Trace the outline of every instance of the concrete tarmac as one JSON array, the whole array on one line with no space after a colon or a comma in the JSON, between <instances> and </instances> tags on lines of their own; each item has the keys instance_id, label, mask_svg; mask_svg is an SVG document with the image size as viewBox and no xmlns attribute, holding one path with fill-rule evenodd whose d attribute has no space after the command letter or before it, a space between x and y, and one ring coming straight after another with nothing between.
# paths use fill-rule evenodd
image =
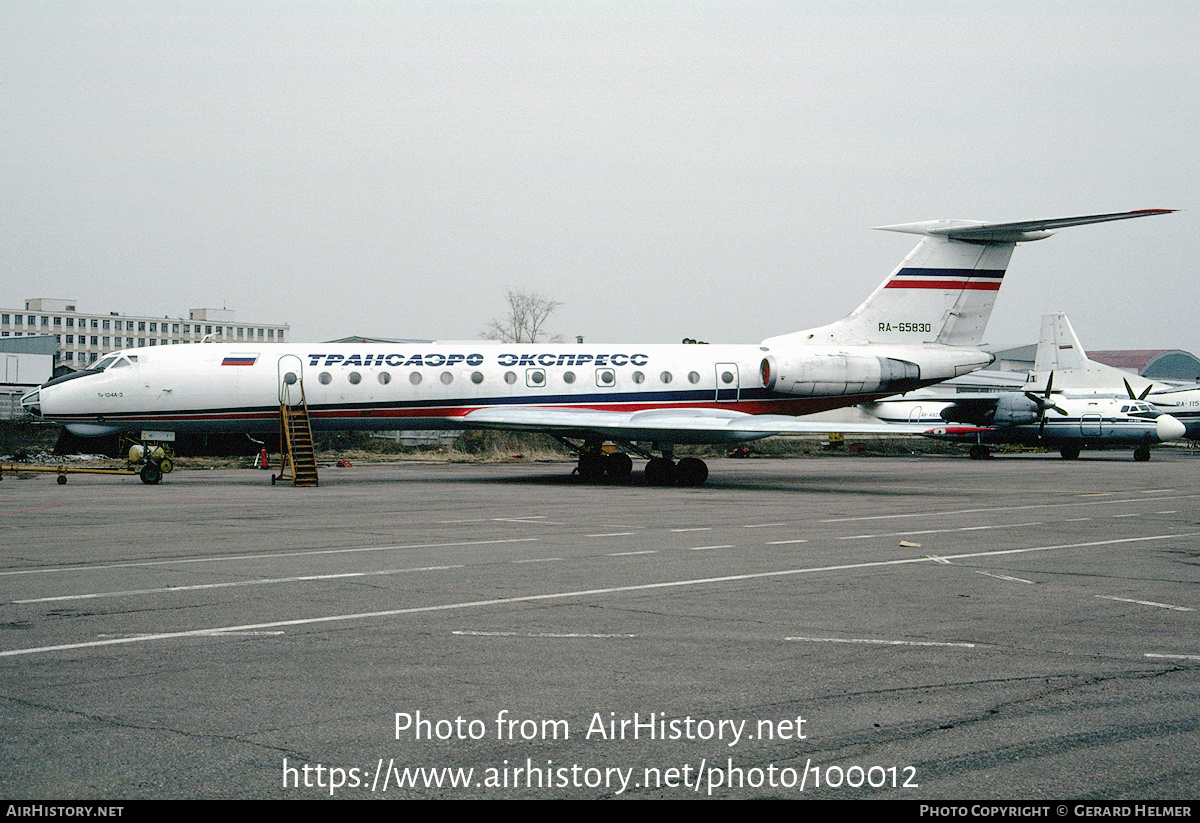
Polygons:
<instances>
[{"instance_id":1,"label":"concrete tarmac","mask_svg":"<svg viewBox=\"0 0 1200 823\"><path fill-rule=\"evenodd\" d=\"M62 487L48 474L0 481L0 706L0 795L35 799L234 798L610 798L1184 799L1200 797L1200 490L1195 484L1200 452L1161 447L1146 464L1122 450L1064 462L1055 455L1024 455L981 461L941 456L712 460L706 487L679 489L576 483L567 464L392 464L323 469L319 488L274 487L260 470L177 471L152 488L134 478L74 476Z\"/></svg>"}]
</instances>

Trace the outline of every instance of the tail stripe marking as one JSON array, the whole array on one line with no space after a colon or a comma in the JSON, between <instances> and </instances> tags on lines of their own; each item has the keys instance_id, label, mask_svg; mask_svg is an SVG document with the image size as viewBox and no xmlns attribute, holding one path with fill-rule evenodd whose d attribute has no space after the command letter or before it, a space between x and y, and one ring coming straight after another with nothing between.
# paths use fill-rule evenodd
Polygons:
<instances>
[{"instance_id":1,"label":"tail stripe marking","mask_svg":"<svg viewBox=\"0 0 1200 823\"><path fill-rule=\"evenodd\" d=\"M998 290L1006 270L917 268L903 268L886 284L885 288L968 290Z\"/></svg>"}]
</instances>

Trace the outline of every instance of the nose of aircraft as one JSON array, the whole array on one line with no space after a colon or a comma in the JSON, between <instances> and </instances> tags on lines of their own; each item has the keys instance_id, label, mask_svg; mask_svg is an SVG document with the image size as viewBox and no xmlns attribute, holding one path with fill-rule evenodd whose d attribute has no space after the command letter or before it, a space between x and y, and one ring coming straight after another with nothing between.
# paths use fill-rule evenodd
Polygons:
<instances>
[{"instance_id":1,"label":"nose of aircraft","mask_svg":"<svg viewBox=\"0 0 1200 823\"><path fill-rule=\"evenodd\" d=\"M1182 437L1186 429L1184 425L1176 418L1168 414L1163 414L1158 417L1156 421L1157 437L1162 442L1172 441Z\"/></svg>"},{"instance_id":2,"label":"nose of aircraft","mask_svg":"<svg viewBox=\"0 0 1200 823\"><path fill-rule=\"evenodd\" d=\"M40 395L40 390L35 389L22 397L20 402L27 412L35 417L41 418Z\"/></svg>"}]
</instances>

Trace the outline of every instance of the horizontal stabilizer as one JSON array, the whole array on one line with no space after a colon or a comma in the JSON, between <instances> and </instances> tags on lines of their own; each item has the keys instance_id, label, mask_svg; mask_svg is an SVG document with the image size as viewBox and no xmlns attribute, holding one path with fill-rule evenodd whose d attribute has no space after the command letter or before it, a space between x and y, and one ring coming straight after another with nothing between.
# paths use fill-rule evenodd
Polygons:
<instances>
[{"instance_id":1,"label":"horizontal stabilizer","mask_svg":"<svg viewBox=\"0 0 1200 823\"><path fill-rule=\"evenodd\" d=\"M1172 209L1144 209L1126 212L1006 223L990 223L956 220L940 220L875 227L879 230L934 236L942 236L961 241L988 243L1014 243L1043 239L1051 235L1053 229L1172 213Z\"/></svg>"}]
</instances>

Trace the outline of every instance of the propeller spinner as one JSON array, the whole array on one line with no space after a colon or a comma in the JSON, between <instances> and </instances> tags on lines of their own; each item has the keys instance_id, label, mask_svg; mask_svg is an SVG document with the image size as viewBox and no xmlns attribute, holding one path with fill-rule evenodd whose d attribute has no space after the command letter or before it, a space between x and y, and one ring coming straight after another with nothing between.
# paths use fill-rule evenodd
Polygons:
<instances>
[{"instance_id":1,"label":"propeller spinner","mask_svg":"<svg viewBox=\"0 0 1200 823\"><path fill-rule=\"evenodd\" d=\"M1053 371L1048 376L1047 382L1043 396L1031 391L1024 391L1025 396L1038 407L1039 424L1038 437L1041 438L1046 424L1046 413L1052 409L1062 416L1067 416L1068 412L1059 407L1051 398L1053 379Z\"/></svg>"}]
</instances>

